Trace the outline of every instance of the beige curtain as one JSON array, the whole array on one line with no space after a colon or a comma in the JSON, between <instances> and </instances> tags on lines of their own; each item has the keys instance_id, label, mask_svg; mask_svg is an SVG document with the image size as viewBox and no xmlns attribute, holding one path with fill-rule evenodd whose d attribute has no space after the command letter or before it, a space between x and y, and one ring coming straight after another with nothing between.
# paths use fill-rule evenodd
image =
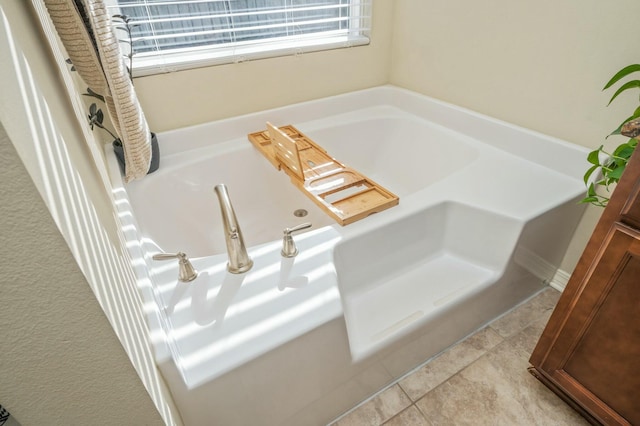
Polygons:
<instances>
[{"instance_id":1,"label":"beige curtain","mask_svg":"<svg viewBox=\"0 0 640 426\"><path fill-rule=\"evenodd\" d=\"M113 31L107 10L102 0L43 0L63 44L76 70L87 85L94 91L104 97L108 112L115 129L123 144L126 167L125 172L125 181L144 177L148 172L152 154L150 138L150 131L124 64L116 36Z\"/></svg>"}]
</instances>

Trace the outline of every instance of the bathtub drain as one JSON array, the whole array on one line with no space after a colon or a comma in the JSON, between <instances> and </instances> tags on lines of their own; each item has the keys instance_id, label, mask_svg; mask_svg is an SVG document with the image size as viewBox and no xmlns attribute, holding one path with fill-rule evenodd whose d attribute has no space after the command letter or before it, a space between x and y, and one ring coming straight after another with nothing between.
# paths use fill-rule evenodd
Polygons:
<instances>
[{"instance_id":1,"label":"bathtub drain","mask_svg":"<svg viewBox=\"0 0 640 426\"><path fill-rule=\"evenodd\" d=\"M298 209L294 211L293 214L296 217L303 217L307 216L308 212L307 210L303 209Z\"/></svg>"}]
</instances>

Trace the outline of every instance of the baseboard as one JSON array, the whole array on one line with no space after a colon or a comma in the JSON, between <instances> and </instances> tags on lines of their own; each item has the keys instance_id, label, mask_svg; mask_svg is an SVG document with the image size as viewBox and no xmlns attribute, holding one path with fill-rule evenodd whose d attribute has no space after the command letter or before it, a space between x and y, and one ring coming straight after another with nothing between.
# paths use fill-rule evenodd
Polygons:
<instances>
[{"instance_id":1,"label":"baseboard","mask_svg":"<svg viewBox=\"0 0 640 426\"><path fill-rule=\"evenodd\" d=\"M558 268L532 251L529 250L523 247L518 247L515 252L514 257L515 262L553 288L561 292L563 291L567 284L571 275L571 274Z\"/></svg>"},{"instance_id":2,"label":"baseboard","mask_svg":"<svg viewBox=\"0 0 640 426\"><path fill-rule=\"evenodd\" d=\"M564 290L571 276L572 275L564 270L558 269L549 284L551 287L561 292Z\"/></svg>"}]
</instances>

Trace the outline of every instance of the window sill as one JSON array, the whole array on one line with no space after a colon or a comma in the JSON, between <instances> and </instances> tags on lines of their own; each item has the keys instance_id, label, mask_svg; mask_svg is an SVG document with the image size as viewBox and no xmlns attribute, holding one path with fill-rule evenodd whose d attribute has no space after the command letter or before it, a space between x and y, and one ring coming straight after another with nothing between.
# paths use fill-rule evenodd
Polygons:
<instances>
[{"instance_id":1,"label":"window sill","mask_svg":"<svg viewBox=\"0 0 640 426\"><path fill-rule=\"evenodd\" d=\"M263 45L251 45L202 50L196 49L179 53L165 54L141 54L134 56L134 77L146 76L208 66L236 63L259 59L271 58L281 56L297 55L312 52L365 45L369 44L369 37L361 36L346 36L292 41L270 42Z\"/></svg>"}]
</instances>

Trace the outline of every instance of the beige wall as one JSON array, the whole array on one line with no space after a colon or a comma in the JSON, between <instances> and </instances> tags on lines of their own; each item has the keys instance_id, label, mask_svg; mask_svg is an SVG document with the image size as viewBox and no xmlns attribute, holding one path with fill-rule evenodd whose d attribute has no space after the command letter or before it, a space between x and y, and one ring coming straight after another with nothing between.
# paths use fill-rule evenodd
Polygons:
<instances>
[{"instance_id":1,"label":"beige wall","mask_svg":"<svg viewBox=\"0 0 640 426\"><path fill-rule=\"evenodd\" d=\"M394 35L391 62L391 83L404 87L507 121L578 144L595 148L604 142L604 137L633 112L637 104L637 95L628 94L607 108L610 91L603 93L601 89L611 76L621 68L638 60L637 32L640 3L636 0L599 0L531 1L491 0L478 2L463 0L395 0ZM598 209L590 208L582 222L562 266L568 272L572 271L600 213ZM609 143L620 143L625 140L615 136Z\"/></svg>"},{"instance_id":2,"label":"beige wall","mask_svg":"<svg viewBox=\"0 0 640 426\"><path fill-rule=\"evenodd\" d=\"M135 87L153 131L161 131L262 110L388 83L389 77L392 32L393 0L374 0L371 44L365 46L312 53L209 67L136 78Z\"/></svg>"},{"instance_id":3,"label":"beige wall","mask_svg":"<svg viewBox=\"0 0 640 426\"><path fill-rule=\"evenodd\" d=\"M0 0L0 218L0 233L2 237L0 273L0 401L24 426L55 424L84 425L138 424L142 425L181 424L168 392L155 367L145 331L142 309L129 266L122 258L109 194L96 167L58 69L28 1Z\"/></svg>"},{"instance_id":4,"label":"beige wall","mask_svg":"<svg viewBox=\"0 0 640 426\"><path fill-rule=\"evenodd\" d=\"M1 188L0 195L0 232L2 236L0 278L0 403L23 425L161 425L162 421L76 262L4 130L0 123L0 152Z\"/></svg>"}]
</instances>

